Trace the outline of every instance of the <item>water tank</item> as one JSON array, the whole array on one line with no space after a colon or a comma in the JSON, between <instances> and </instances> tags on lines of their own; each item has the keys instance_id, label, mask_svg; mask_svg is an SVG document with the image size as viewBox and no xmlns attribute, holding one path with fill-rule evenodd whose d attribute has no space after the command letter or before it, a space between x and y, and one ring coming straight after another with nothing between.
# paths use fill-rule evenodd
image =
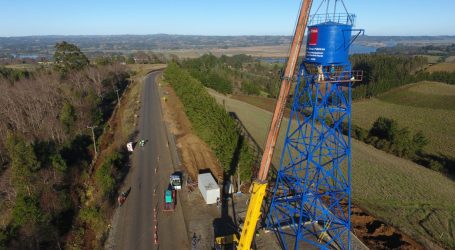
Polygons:
<instances>
[{"instance_id":1,"label":"water tank","mask_svg":"<svg viewBox=\"0 0 455 250\"><path fill-rule=\"evenodd\" d=\"M314 25L308 27L308 36L305 61L307 63L312 63L324 65L337 64L345 64L349 63L349 51L352 29L352 25L342 24L334 22L325 22Z\"/></svg>"}]
</instances>

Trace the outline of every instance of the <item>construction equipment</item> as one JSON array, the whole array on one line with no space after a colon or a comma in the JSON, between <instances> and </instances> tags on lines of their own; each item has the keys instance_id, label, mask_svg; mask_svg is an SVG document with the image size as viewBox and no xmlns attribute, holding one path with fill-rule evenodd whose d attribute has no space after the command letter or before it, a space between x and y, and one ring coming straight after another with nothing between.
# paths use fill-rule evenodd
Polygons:
<instances>
[{"instance_id":1,"label":"construction equipment","mask_svg":"<svg viewBox=\"0 0 455 250\"><path fill-rule=\"evenodd\" d=\"M245 250L249 250L256 230L257 223L261 214L261 208L266 192L268 179L267 178L282 120L286 103L294 76L295 71L309 17L312 4L312 0L303 0L300 8L300 12L292 43L290 48L290 52L289 56L282 80L279 95L276 104L266 142L258 174L252 185L252 194L250 199L244 224L239 239L236 237L231 237L232 240L238 242L237 249ZM223 237L219 237L214 241L223 243Z\"/></svg>"},{"instance_id":2,"label":"construction equipment","mask_svg":"<svg viewBox=\"0 0 455 250\"><path fill-rule=\"evenodd\" d=\"M170 175L170 185L171 185L173 189L177 190L181 190L182 186L182 176L181 172L176 172Z\"/></svg>"},{"instance_id":3,"label":"construction equipment","mask_svg":"<svg viewBox=\"0 0 455 250\"><path fill-rule=\"evenodd\" d=\"M163 204L163 211L167 212L171 212L175 210L176 202L176 190L172 189L173 188L169 188L164 191Z\"/></svg>"}]
</instances>

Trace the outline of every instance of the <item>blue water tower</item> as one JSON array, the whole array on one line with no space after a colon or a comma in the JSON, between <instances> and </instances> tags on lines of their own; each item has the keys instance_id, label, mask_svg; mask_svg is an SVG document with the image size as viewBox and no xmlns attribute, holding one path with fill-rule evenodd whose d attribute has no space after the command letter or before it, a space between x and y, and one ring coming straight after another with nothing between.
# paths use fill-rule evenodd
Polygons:
<instances>
[{"instance_id":1,"label":"blue water tower","mask_svg":"<svg viewBox=\"0 0 455 250\"><path fill-rule=\"evenodd\" d=\"M310 63L315 63L323 65L334 64L348 64L349 54L349 46L351 42L352 25L348 24L342 24L331 21L326 22L314 25L308 27L308 38L306 52L305 62Z\"/></svg>"},{"instance_id":2,"label":"blue water tower","mask_svg":"<svg viewBox=\"0 0 455 250\"><path fill-rule=\"evenodd\" d=\"M277 176L267 220L267 226L277 232L284 249L307 249L309 244L321 249L350 249L351 226L350 221L351 186L351 142L350 138L351 118L351 87L354 82L361 80L362 73L352 71L349 59L349 49L352 42L363 30L353 30L355 15L348 13L337 13L336 4L344 2L341 0L323 0L327 5L325 9L326 13L312 15L307 32L306 54L301 64L294 92L292 107ZM329 12L329 3L334 3L335 7Z\"/></svg>"}]
</instances>

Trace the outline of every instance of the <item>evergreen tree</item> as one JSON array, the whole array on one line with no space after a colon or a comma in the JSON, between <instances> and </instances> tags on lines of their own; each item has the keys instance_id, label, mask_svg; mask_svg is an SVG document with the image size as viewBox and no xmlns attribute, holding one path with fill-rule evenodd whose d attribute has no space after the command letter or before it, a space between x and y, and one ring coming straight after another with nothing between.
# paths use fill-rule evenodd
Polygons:
<instances>
[{"instance_id":1,"label":"evergreen tree","mask_svg":"<svg viewBox=\"0 0 455 250\"><path fill-rule=\"evenodd\" d=\"M72 128L73 130L76 120L76 115L74 107L69 103L65 103L62 108L60 115L60 121L62 125L65 132L65 133L70 134L72 133Z\"/></svg>"},{"instance_id":2,"label":"evergreen tree","mask_svg":"<svg viewBox=\"0 0 455 250\"><path fill-rule=\"evenodd\" d=\"M12 178L13 184L17 192L25 192L31 195L32 191L32 186L33 172L34 172L40 169L40 164L31 145L27 143L21 138L9 132L7 136L6 143L8 154L11 159L12 173Z\"/></svg>"},{"instance_id":3,"label":"evergreen tree","mask_svg":"<svg viewBox=\"0 0 455 250\"><path fill-rule=\"evenodd\" d=\"M54 61L56 69L61 72L62 75L65 75L69 72L75 70L80 70L84 68L89 65L89 60L85 55L76 45L68 43L64 41L55 45Z\"/></svg>"}]
</instances>

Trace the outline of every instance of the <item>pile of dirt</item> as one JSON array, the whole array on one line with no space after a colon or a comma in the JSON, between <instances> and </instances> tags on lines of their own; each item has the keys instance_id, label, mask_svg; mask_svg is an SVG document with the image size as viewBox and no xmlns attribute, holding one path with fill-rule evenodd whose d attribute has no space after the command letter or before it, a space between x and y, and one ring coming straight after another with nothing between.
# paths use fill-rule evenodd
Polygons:
<instances>
[{"instance_id":1,"label":"pile of dirt","mask_svg":"<svg viewBox=\"0 0 455 250\"><path fill-rule=\"evenodd\" d=\"M162 86L162 90L165 97L162 100L162 106L164 110L164 117L169 129L176 139L176 143L184 166L192 180L197 180L197 176L201 170L204 171L208 169L210 170L219 183L222 181L223 171L216 157L207 144L194 134L191 123L185 113L183 105L172 88L167 84Z\"/></svg>"},{"instance_id":2,"label":"pile of dirt","mask_svg":"<svg viewBox=\"0 0 455 250\"><path fill-rule=\"evenodd\" d=\"M361 239L369 248L374 249L425 249L422 245L415 241L409 236L398 230L371 216L360 208L352 204L351 209L351 224L355 235Z\"/></svg>"}]
</instances>

